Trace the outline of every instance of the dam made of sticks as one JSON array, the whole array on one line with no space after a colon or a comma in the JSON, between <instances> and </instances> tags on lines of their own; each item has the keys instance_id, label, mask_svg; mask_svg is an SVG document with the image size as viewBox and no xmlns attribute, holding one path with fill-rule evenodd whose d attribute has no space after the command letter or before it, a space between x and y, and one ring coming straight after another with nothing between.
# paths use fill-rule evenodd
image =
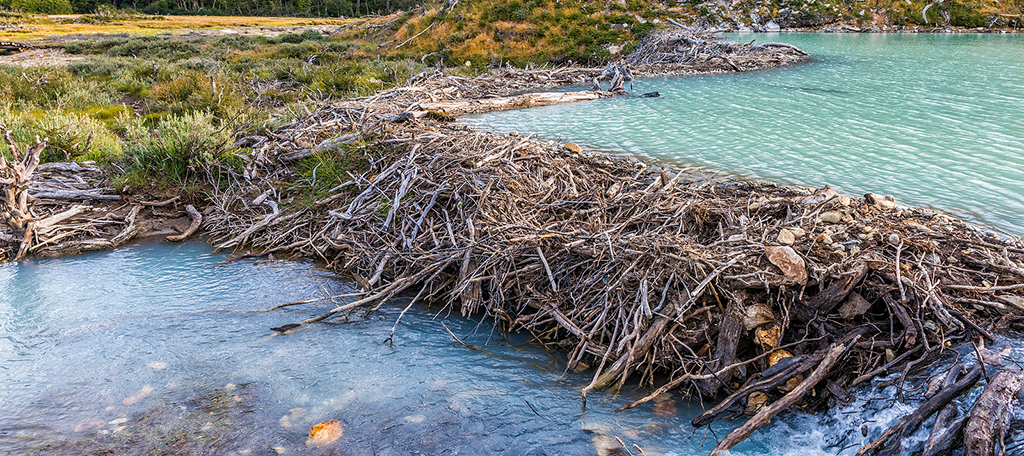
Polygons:
<instances>
[{"instance_id":1,"label":"dam made of sticks","mask_svg":"<svg viewBox=\"0 0 1024 456\"><path fill-rule=\"evenodd\" d=\"M253 249L246 257L286 253L321 259L331 268L350 274L363 290L353 296L328 298L338 306L326 313L274 329L284 333L353 312L369 312L402 293L470 315L487 314L507 330L529 331L539 343L569 352L570 368L594 368L594 377L581 396L596 389L621 387L634 374L655 390L625 410L674 389L711 405L694 426L746 412L750 421L721 440L713 454L724 452L783 410L793 407L809 410L841 404L858 385L897 373L896 382L950 356L955 345L974 344L978 360L971 366L954 365L935 383L932 399L862 449L860 454L899 454L901 443L932 415L945 412L950 422L927 442L936 453L947 450L964 434L966 448L994 448L1006 426L964 433L985 423L1003 423L1022 376L996 349L1001 333L1020 331L1024 307L1024 246L1019 239L1000 238L937 211L907 207L882 195L851 198L829 188L811 189L754 181L740 181L649 164L632 158L585 152L573 143L542 142L521 134L494 135L450 124L451 116L473 111L482 97L507 97L505 107L528 106L534 97L517 94L526 89L590 82L602 74L622 74L611 67L606 71L576 68L520 70L504 69L473 79L433 72L424 73L402 86L370 97L326 105L290 125L239 140L252 149L243 172L222 176L230 185L211 194L202 224L218 249ZM364 153L371 165L311 199L293 164L299 160L337 153ZM747 63L737 52L713 51L698 59L711 40L690 37L676 62L666 62L649 50L651 64L714 66L713 72L737 71ZM971 414L956 416L945 407L984 376L991 381ZM797 62L794 49L770 45L774 58Z\"/></svg>"}]
</instances>

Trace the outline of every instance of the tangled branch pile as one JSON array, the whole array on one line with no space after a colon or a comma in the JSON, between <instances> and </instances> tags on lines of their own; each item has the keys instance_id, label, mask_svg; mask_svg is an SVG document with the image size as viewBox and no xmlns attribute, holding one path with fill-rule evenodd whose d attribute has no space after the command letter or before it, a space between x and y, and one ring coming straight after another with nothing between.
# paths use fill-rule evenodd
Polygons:
<instances>
[{"instance_id":1,"label":"tangled branch pile","mask_svg":"<svg viewBox=\"0 0 1024 456\"><path fill-rule=\"evenodd\" d=\"M22 148L17 145L4 125L0 124L0 133L8 144L11 161L0 151L0 261L19 260L31 254L37 257L48 257L117 248L165 220L179 218L177 213L157 213L156 209L165 207L182 199L177 197L161 202L139 202L123 205L121 195L114 194L114 189L106 186L106 176L99 167L72 162L39 164L39 158L48 142L37 137L35 143ZM169 240L182 241L197 230L202 217L194 207L186 206L193 223L183 234L170 236ZM153 207L152 213L140 215L143 207ZM170 234L150 231L149 234Z\"/></svg>"},{"instance_id":2,"label":"tangled branch pile","mask_svg":"<svg viewBox=\"0 0 1024 456\"><path fill-rule=\"evenodd\" d=\"M457 80L401 88L342 106L325 107L313 115L259 139L247 173L252 183L218 196L210 227L221 249L249 245L265 253L287 251L318 257L355 278L364 292L327 313L284 328L313 323L359 309L373 309L407 289L416 292L414 299L458 307L465 316L485 312L509 329L530 331L538 342L560 346L570 353L570 366L596 367L593 381L582 392L621 384L634 373L650 384L661 374L671 379L635 406L673 388L718 404L693 422L700 426L747 408L761 422L797 402L810 407L843 402L851 388L876 377L920 369L974 333L991 340L993 331L1020 328L1024 311L1024 244L996 238L939 212L903 207L886 197L848 198L826 188L815 191L760 182L722 180L668 168L653 168L634 159L578 153L575 146L539 142L516 134L502 136L469 130L428 116L401 116L419 102L442 97L465 82ZM295 179L289 161L356 140L395 151L361 174L351 173L316 201L274 183ZM746 435L723 439L724 450Z\"/></svg>"},{"instance_id":3,"label":"tangled branch pile","mask_svg":"<svg viewBox=\"0 0 1024 456\"><path fill-rule=\"evenodd\" d=\"M642 40L634 51L624 58L624 62L634 67L637 74L649 75L662 74L702 74L713 73L751 71L793 64L801 60L807 53L789 44L772 42L758 45L727 41L715 36L716 30L666 30L650 35Z\"/></svg>"}]
</instances>

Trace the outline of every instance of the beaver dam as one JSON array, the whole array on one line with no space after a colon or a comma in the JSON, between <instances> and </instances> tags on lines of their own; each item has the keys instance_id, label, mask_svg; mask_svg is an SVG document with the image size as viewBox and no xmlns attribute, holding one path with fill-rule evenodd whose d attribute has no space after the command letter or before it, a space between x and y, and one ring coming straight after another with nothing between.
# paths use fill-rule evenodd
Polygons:
<instances>
[{"instance_id":1,"label":"beaver dam","mask_svg":"<svg viewBox=\"0 0 1024 456\"><path fill-rule=\"evenodd\" d=\"M322 298L337 305L329 312L272 328L287 335L311 325L377 309L402 294L414 296L407 306L423 301L494 319L507 331L528 331L537 343L569 353L569 368L594 368L592 382L581 390L583 413L589 391L621 387L631 376L652 387L650 395L624 407L622 412L673 390L708 405L692 423L698 427L729 416L750 415L747 423L720 439L712 454L726 452L785 409L816 410L848 403L855 388L882 380L901 388L938 365L949 366L927 384L926 402L861 448L859 454L899 454L924 421L938 415L923 452L934 455L963 447L967 454L995 454L1009 426L1013 403L1024 381L1018 365L999 348L1002 335L1020 331L1024 312L1024 242L993 236L942 213L902 206L891 198L872 194L852 199L827 187L815 190L760 182L731 180L581 150L573 143L540 142L528 136L487 134L450 124L453 114L533 105L548 95L518 93L556 85L609 82L611 89L555 96L612 97L634 73L743 70L799 61L798 50L784 45L729 45L698 34L643 45L631 63L602 69L504 69L474 79L429 72L373 97L324 106L304 118L264 135L244 137L239 144L252 148L243 172L220 171L228 189L211 194L206 210L190 210L195 225L201 223L217 248L244 251L239 258L286 254L319 259L358 282L360 292ZM369 168L316 187L328 189L313 196L295 164L310 157L335 157L344 152L364 154ZM9 243L29 252L73 216L54 221L55 215L34 219L22 211ZM982 381L984 390L969 410L959 411L951 402ZM976 356L964 364L954 349L967 345ZM7 213L25 199L8 190ZM144 211L128 209L129 229ZM84 242L81 234L65 234L61 242ZM314 302L282 303L267 312Z\"/></svg>"}]
</instances>

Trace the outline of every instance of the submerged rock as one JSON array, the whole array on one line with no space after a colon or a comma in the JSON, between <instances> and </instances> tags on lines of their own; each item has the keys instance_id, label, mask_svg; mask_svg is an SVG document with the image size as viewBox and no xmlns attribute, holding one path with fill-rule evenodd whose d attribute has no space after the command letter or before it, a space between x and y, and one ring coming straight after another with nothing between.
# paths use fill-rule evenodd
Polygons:
<instances>
[{"instance_id":1,"label":"submerged rock","mask_svg":"<svg viewBox=\"0 0 1024 456\"><path fill-rule=\"evenodd\" d=\"M627 454L615 438L604 435L597 435L593 437L592 442L598 456L614 456L625 455Z\"/></svg>"},{"instance_id":2,"label":"submerged rock","mask_svg":"<svg viewBox=\"0 0 1024 456\"><path fill-rule=\"evenodd\" d=\"M295 425L295 421L305 415L305 409L301 408L294 408L289 410L287 415L283 416L279 419L279 423L282 427L287 428L293 427Z\"/></svg>"},{"instance_id":3,"label":"submerged rock","mask_svg":"<svg viewBox=\"0 0 1024 456\"><path fill-rule=\"evenodd\" d=\"M334 419L328 421L322 422L315 425L310 429L308 438L306 441L306 446L314 446L321 447L332 443L340 438L343 434L343 429L338 419Z\"/></svg>"},{"instance_id":4,"label":"submerged rock","mask_svg":"<svg viewBox=\"0 0 1024 456\"><path fill-rule=\"evenodd\" d=\"M150 385L144 385L140 391L133 395L123 400L122 403L125 405L132 405L136 404L140 402L150 395L155 389Z\"/></svg>"},{"instance_id":5,"label":"submerged rock","mask_svg":"<svg viewBox=\"0 0 1024 456\"><path fill-rule=\"evenodd\" d=\"M108 423L101 421L94 421L92 422L83 423L77 426L73 431L77 433L82 432L94 432L98 430Z\"/></svg>"}]
</instances>

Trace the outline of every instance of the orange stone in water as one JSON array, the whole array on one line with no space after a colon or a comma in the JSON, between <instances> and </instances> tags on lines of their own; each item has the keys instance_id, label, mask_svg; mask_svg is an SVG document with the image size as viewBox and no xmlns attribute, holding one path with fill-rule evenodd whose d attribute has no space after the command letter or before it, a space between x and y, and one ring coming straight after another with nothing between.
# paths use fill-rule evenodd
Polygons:
<instances>
[{"instance_id":1,"label":"orange stone in water","mask_svg":"<svg viewBox=\"0 0 1024 456\"><path fill-rule=\"evenodd\" d=\"M306 442L307 445L321 447L331 443L337 440L342 436L343 432L342 426L337 419L322 422L315 425L310 429L308 438Z\"/></svg>"}]
</instances>

